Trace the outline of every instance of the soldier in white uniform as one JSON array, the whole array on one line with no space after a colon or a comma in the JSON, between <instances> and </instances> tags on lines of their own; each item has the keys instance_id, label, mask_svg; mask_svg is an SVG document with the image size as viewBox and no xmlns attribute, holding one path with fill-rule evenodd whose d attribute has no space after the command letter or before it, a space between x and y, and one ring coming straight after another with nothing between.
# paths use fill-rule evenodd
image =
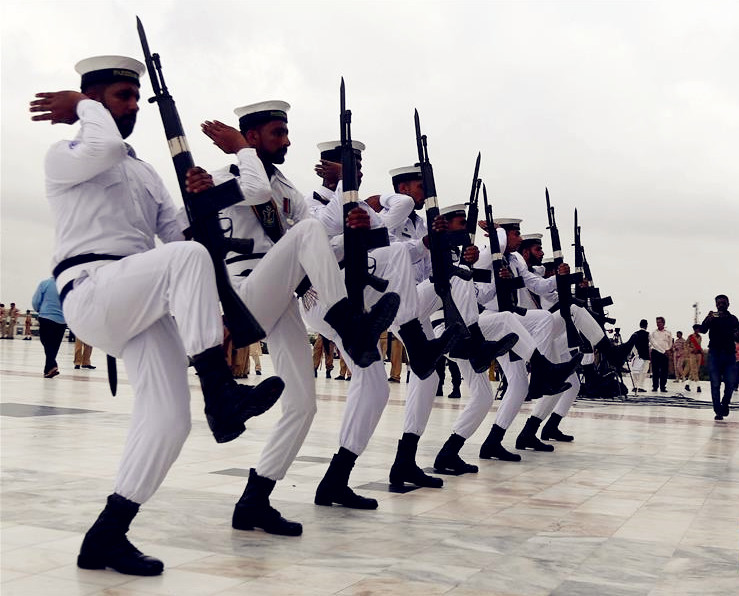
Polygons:
<instances>
[{"instance_id":1,"label":"soldier in white uniform","mask_svg":"<svg viewBox=\"0 0 739 596\"><path fill-rule=\"evenodd\" d=\"M232 524L235 529L251 530L257 527L269 533L296 536L302 533L302 524L286 520L268 501L276 482L283 478L302 445L316 411L316 397L311 352L295 293L307 275L312 285L306 299L316 292L326 308L324 321L336 333L346 354L362 369L380 360L377 344L381 333L390 325L398 309L398 294L388 293L379 298L369 313L356 316L350 305L339 267L322 225L310 215L303 196L274 164L283 163L289 144L287 121L288 103L270 100L236 109L240 131L217 121L203 123L202 130L224 152L236 155L239 164L214 172L214 179L221 181L236 177L245 199L223 212L232 222L234 237L255 239L254 254L228 258L229 270L239 293L265 331L276 371L285 380L286 390L282 400L282 415L250 475L243 495L235 507Z\"/></svg>"},{"instance_id":2,"label":"soldier in white uniform","mask_svg":"<svg viewBox=\"0 0 739 596\"><path fill-rule=\"evenodd\" d=\"M150 166L138 159L124 139L132 133L138 109L139 77L144 71L142 63L127 57L107 56L85 59L75 67L82 76L81 92L39 93L31 104L32 120L71 124L80 120L80 129L74 140L57 142L48 152L45 163L47 196L56 222L56 237L53 264L65 318L71 329L86 342L124 360L135 397L131 425L114 488L102 513L84 538L77 565L87 569L112 568L125 574L156 575L163 571L162 561L143 555L125 537L137 509L155 492L178 455L190 429L190 399L187 375L189 353L198 372L206 404L206 416L217 441L235 439L244 429L244 420L273 406L284 386L279 378L269 379L256 388L235 384L221 349L222 326L213 266L206 248L196 242L185 242L175 215L175 208L162 182ZM213 185L209 175L196 167L188 173L188 190L196 193ZM155 235L167 244L155 248Z\"/></svg>"},{"instance_id":3,"label":"soldier in white uniform","mask_svg":"<svg viewBox=\"0 0 739 596\"><path fill-rule=\"evenodd\" d=\"M520 461L520 456L510 453L502 447L501 442L504 434L524 400L528 389L527 373L525 363L531 360L536 384L541 377L547 378L544 392L557 391L572 368L553 365L538 355L534 341L513 313L486 311L479 316L478 323L485 338L497 341L512 333L518 338L509 353L497 357L507 376L521 378L525 381L516 385L524 390L517 394L515 390L506 393L497 414L492 436L483 445L480 456L485 459L494 457L508 461ZM475 371L468 359L455 359L470 390L470 398L454 424L452 433L435 458L434 467L437 472L459 474L478 471L478 467L467 463L458 454L467 439L477 430L492 406L494 397L486 371ZM466 213L463 205L456 205L440 210L448 221L450 233L466 229ZM470 251L464 250L469 259L464 264L473 265L477 247ZM435 331L439 333L439 326L435 326Z\"/></svg>"},{"instance_id":4,"label":"soldier in white uniform","mask_svg":"<svg viewBox=\"0 0 739 596\"><path fill-rule=\"evenodd\" d=\"M531 234L522 237L522 241L516 254L512 256L517 271L524 279L526 287L519 289L519 304L531 308L546 308L547 304L554 317L554 345L560 361L569 358L570 350L568 344L565 323L558 306L559 301L555 276L544 279L548 285L539 283L534 277L545 278L536 268L541 266L544 254L541 242L542 234ZM530 446L538 450L552 451L553 447L531 439L533 426L538 428L545 419L549 418L542 430L542 439L569 442L575 439L572 435L568 435L559 430L559 424L574 402L579 392L580 386L579 378L573 373L567 380L572 386L562 394L546 396L535 405L533 412L519 438L523 447ZM585 308L571 303L570 312L574 326L592 346L603 354L614 367L621 367L634 344L631 340L620 346L614 346L606 336L601 327ZM559 269L561 275L569 275L569 267L563 263Z\"/></svg>"},{"instance_id":5,"label":"soldier in white uniform","mask_svg":"<svg viewBox=\"0 0 739 596\"><path fill-rule=\"evenodd\" d=\"M390 172L395 193L380 196L379 203L387 216L397 195L405 195L413 199L414 209L406 219L392 228L388 225L391 241L404 245L410 253L415 269L419 302L417 314L427 338L434 335L429 316L443 306L429 278L431 274L431 260L425 219L414 212L423 208L425 197L419 166L397 168ZM405 483L426 487L439 488L443 486L442 479L426 475L415 461L418 442L428 422L433 404L439 379L435 371L423 380L411 371L407 392L403 435L399 442L395 460L390 472L390 485L399 488ZM501 338L499 342L493 341L484 336L478 323L478 311L473 282L454 277L451 281L452 296L469 331L470 340L457 342L449 357L469 359L474 370L481 372L487 370L493 358L508 351L516 340L514 334ZM434 223L436 231L445 231L448 226L445 218L440 216Z\"/></svg>"},{"instance_id":6,"label":"soldier in white uniform","mask_svg":"<svg viewBox=\"0 0 739 596\"><path fill-rule=\"evenodd\" d=\"M347 356L347 363L352 373L344 417L340 433L340 446L316 492L315 503L321 505L341 504L348 507L363 509L375 509L378 501L356 495L348 486L348 479L357 457L364 451L386 405L389 393L383 359L362 370ZM373 274L388 281L387 291L399 294L401 303L391 329L401 337L407 348L411 367L420 378L428 378L435 369L436 362L446 350L450 335L429 340L424 333L421 323L416 315L418 308L415 277L408 252L402 244L394 243L369 251L369 259ZM337 141L318 144L322 160L315 168L323 182L322 186L305 199L313 216L323 223L340 258L343 246L343 204L341 190L341 144ZM351 214L356 217L365 216L367 227L380 228L389 222L406 220L414 205L411 198L398 195L383 219L363 200ZM303 315L309 325L336 342L342 352L342 342L323 319L326 309L319 298L315 303L303 304ZM358 179L361 183L361 153L364 149L364 143L353 140ZM374 304L382 294L368 286L364 291L365 304Z\"/></svg>"}]
</instances>

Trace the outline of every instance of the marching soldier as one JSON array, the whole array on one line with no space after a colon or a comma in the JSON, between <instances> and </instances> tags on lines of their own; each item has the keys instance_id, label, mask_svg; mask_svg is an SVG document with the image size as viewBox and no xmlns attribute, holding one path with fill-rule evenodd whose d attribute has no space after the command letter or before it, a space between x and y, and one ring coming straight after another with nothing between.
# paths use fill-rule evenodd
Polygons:
<instances>
[{"instance_id":1,"label":"marching soldier","mask_svg":"<svg viewBox=\"0 0 739 596\"><path fill-rule=\"evenodd\" d=\"M380 360L377 344L380 335L394 319L400 302L396 293L382 295L368 314L355 315L350 305L338 264L321 223L310 216L304 197L275 165L283 163L290 144L287 123L288 103L280 101L267 101L235 109L239 121L239 130L217 121L204 122L201 129L224 153L236 155L238 163L214 173L217 181L237 178L245 200L224 211L233 223L233 237L255 239L254 254L231 257L227 260L234 284L242 298L265 331L276 371L287 382L282 404L283 413L266 445L256 466L252 468L246 488L234 511L232 522L234 528L244 530L260 528L269 533L296 536L302 534L302 524L284 519L270 504L269 497L277 481L283 478L302 445L316 411L316 394L311 355L295 292L307 274L313 289L303 293L307 301L317 293L326 310L322 320L331 329L349 357L362 369ZM355 217L349 225L361 225Z\"/></svg>"},{"instance_id":2,"label":"marching soldier","mask_svg":"<svg viewBox=\"0 0 739 596\"><path fill-rule=\"evenodd\" d=\"M244 431L244 420L268 410L278 398L284 385L279 378L270 378L255 388L239 385L233 380L221 350L222 326L212 261L206 249L196 242L185 242L172 201L152 167L136 158L133 149L124 140L134 131L143 64L129 57L105 56L82 60L75 68L81 76L81 91L39 92L31 105L32 120L71 124L81 122L75 140L55 143L45 158L46 192L56 223L56 243L53 260L54 273L66 321L78 336L114 356L123 358L135 396L131 425L114 488L103 511L85 536L77 562L82 569L111 568L125 574L156 575L163 571L163 562L143 554L128 541L126 533L141 504L147 501L161 484L190 431L190 399L187 376L188 354L192 357L204 393L206 418L217 441L231 440ZM197 192L212 186L210 175L194 167L188 174L188 191ZM156 248L155 234L166 244Z\"/></svg>"}]
</instances>

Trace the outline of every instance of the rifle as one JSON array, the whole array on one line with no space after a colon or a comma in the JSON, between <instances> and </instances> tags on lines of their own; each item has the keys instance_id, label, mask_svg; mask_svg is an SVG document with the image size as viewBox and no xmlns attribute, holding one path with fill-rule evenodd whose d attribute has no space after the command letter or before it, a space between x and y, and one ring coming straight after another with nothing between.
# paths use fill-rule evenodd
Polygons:
<instances>
[{"instance_id":1,"label":"rifle","mask_svg":"<svg viewBox=\"0 0 739 596\"><path fill-rule=\"evenodd\" d=\"M471 278L471 273L453 265L451 249L448 236L445 232L438 232L434 230L433 225L434 221L439 214L439 209L432 166L428 158L427 137L421 134L419 114L415 109L414 117L417 147L425 200L425 208L428 233L429 250L431 254L432 280L437 295L441 298L446 330L456 326L460 329L458 340L465 340L470 338L470 334L458 309L453 300L450 281L453 274L461 277L466 274Z\"/></svg>"},{"instance_id":2,"label":"rifle","mask_svg":"<svg viewBox=\"0 0 739 596\"><path fill-rule=\"evenodd\" d=\"M582 342L579 333L574 325L571 315L571 307L572 301L571 286L574 280L572 275L562 275L556 273L556 282L558 297L559 310L566 328L568 347L573 348L582 347ZM548 188L545 191L549 227L553 253L553 259L555 268L564 263L564 260L558 230L555 219L554 210L550 203Z\"/></svg>"},{"instance_id":3,"label":"rifle","mask_svg":"<svg viewBox=\"0 0 739 596\"><path fill-rule=\"evenodd\" d=\"M343 213L344 219L344 248L345 282L348 298L353 307L361 313L364 312L363 292L367 285L380 292L386 292L389 281L370 273L368 269L368 250L390 244L387 228L378 228L370 230L350 228L347 224L348 213L358 206L358 178L355 152L352 145L351 132L351 111L346 109L345 96L345 84L342 76L340 87L340 109Z\"/></svg>"},{"instance_id":4,"label":"rifle","mask_svg":"<svg viewBox=\"0 0 739 596\"><path fill-rule=\"evenodd\" d=\"M479 213L479 196L482 180L478 177L481 159L481 155L478 151L473 177L470 198L466 220L466 232L468 236L466 239L466 243L462 245L462 250L475 244L475 237ZM472 268L472 278L475 282L486 283L491 283L491 271L488 269Z\"/></svg>"},{"instance_id":5,"label":"rifle","mask_svg":"<svg viewBox=\"0 0 739 596\"><path fill-rule=\"evenodd\" d=\"M591 270L586 258L584 248L581 242L581 228L578 222L578 213L576 208L574 221L575 225L575 263L576 271L580 272L583 280L587 281L587 287L582 287L578 284L576 291L576 297L585 301L589 307L597 321L602 325L606 323L615 324L615 319L610 318L605 315L604 307L611 305L613 301L611 297L602 298L600 295L600 290L593 285Z\"/></svg>"},{"instance_id":6,"label":"rifle","mask_svg":"<svg viewBox=\"0 0 739 596\"><path fill-rule=\"evenodd\" d=\"M225 319L236 347L244 347L264 338L266 334L231 285L224 259L229 251L250 254L253 249L253 240L226 238L220 224L219 211L242 200L243 196L235 179L196 194L186 191L186 173L194 164L174 100L168 90L163 77L159 54L151 54L141 20L137 16L137 27L147 69L149 73L154 94L149 103L157 102L190 226L189 231L193 239L203 245L209 251L215 270L216 284Z\"/></svg>"},{"instance_id":7,"label":"rifle","mask_svg":"<svg viewBox=\"0 0 739 596\"><path fill-rule=\"evenodd\" d=\"M514 277L506 279L500 276L501 270L506 267L492 213L492 208L488 200L486 185L482 184L485 215L487 226L488 235L490 239L490 250L492 258L493 278L495 285L499 312L509 311L522 316L526 314L526 309L517 306L513 297L516 290L524 287L524 280L520 277Z\"/></svg>"}]
</instances>

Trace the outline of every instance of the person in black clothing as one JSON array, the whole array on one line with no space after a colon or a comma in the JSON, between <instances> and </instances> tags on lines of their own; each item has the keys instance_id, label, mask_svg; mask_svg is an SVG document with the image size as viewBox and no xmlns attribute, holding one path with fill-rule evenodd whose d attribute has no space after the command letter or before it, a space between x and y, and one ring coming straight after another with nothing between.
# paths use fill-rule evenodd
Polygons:
<instances>
[{"instance_id":1,"label":"person in black clothing","mask_svg":"<svg viewBox=\"0 0 739 596\"><path fill-rule=\"evenodd\" d=\"M634 344L633 346L637 353L637 357L632 361L631 366L634 377L635 390L641 392L645 392L642 386L648 372L650 360L649 347L649 333L647 330L648 322L645 318L640 321L640 329L633 333L629 341Z\"/></svg>"},{"instance_id":2,"label":"person in black clothing","mask_svg":"<svg viewBox=\"0 0 739 596\"><path fill-rule=\"evenodd\" d=\"M731 399L736 383L736 353L735 343L739 338L739 319L728 311L729 300L726 295L721 294L715 297L716 311L710 311L700 326L700 332L709 334L709 356L708 365L713 406L715 414L715 420L720 420L729 415L729 408ZM724 394L721 400L721 381L724 382Z\"/></svg>"}]
</instances>

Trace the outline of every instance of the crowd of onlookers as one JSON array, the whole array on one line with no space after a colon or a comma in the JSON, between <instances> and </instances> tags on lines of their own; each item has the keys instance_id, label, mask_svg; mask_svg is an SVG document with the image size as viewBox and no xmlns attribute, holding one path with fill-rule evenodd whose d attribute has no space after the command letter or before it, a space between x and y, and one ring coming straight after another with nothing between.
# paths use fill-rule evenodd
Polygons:
<instances>
[{"instance_id":1,"label":"crowd of onlookers","mask_svg":"<svg viewBox=\"0 0 739 596\"><path fill-rule=\"evenodd\" d=\"M673 374L676 382L686 382L684 389L689 392L693 386L697 392L702 392L700 387L701 369L705 367L704 377L710 381L712 400L717 421L728 415L732 393L739 387L739 320L728 310L729 298L721 293L716 298L716 311L711 310L701 323L694 323L691 334L685 339L682 331L677 331L675 340L665 326L665 318L656 317L656 329L647 332L648 322L645 318L641 320L639 329L630 338L634 345L634 352L630 365L635 391L646 391L642 386L647 376L651 371L652 391L667 392L667 379ZM704 349L702 335L707 333L709 337L708 349ZM722 398L721 391L722 382L724 386Z\"/></svg>"}]
</instances>

